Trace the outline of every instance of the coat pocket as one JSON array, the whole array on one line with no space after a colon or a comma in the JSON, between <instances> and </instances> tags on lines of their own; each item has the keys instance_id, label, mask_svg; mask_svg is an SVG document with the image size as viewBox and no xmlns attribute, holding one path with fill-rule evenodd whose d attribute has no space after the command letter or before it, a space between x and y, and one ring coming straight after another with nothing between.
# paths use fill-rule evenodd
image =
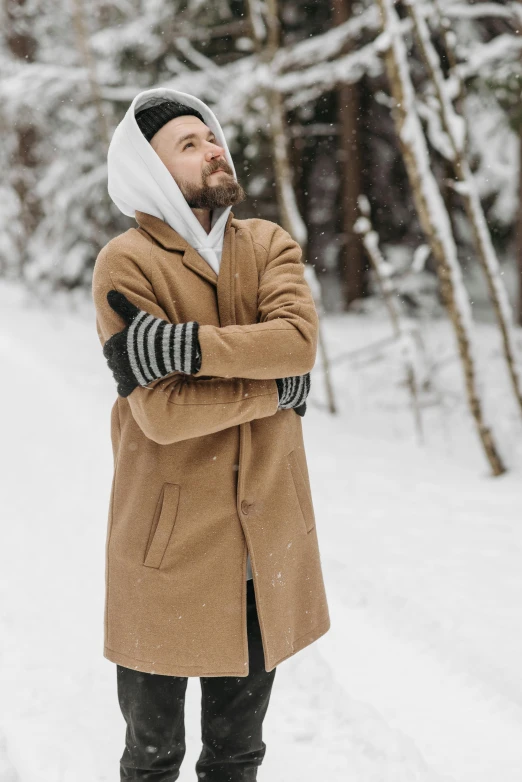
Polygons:
<instances>
[{"instance_id":1,"label":"coat pocket","mask_svg":"<svg viewBox=\"0 0 522 782\"><path fill-rule=\"evenodd\" d=\"M160 568L162 560L170 540L176 519L179 504L180 486L164 482L161 494L159 498L148 540L144 565L153 568Z\"/></svg>"},{"instance_id":2,"label":"coat pocket","mask_svg":"<svg viewBox=\"0 0 522 782\"><path fill-rule=\"evenodd\" d=\"M307 533L311 532L315 526L315 518L313 506L309 488L300 469L295 451L291 451L287 457L297 496L300 507L305 524Z\"/></svg>"}]
</instances>

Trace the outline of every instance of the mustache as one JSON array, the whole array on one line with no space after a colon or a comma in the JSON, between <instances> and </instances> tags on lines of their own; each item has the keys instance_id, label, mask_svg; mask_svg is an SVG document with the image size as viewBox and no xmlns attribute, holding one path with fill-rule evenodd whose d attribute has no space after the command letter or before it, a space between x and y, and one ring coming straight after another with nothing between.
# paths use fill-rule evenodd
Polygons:
<instances>
[{"instance_id":1,"label":"mustache","mask_svg":"<svg viewBox=\"0 0 522 782\"><path fill-rule=\"evenodd\" d=\"M221 170L230 175L233 176L233 172L231 168L228 163L224 160L213 160L208 164L203 173L203 176L206 177L216 171Z\"/></svg>"}]
</instances>

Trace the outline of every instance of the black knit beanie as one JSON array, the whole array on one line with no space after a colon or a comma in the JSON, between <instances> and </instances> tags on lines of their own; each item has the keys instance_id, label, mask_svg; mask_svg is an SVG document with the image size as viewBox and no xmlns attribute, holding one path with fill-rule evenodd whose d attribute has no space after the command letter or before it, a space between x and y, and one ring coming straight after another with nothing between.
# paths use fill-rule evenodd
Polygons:
<instances>
[{"instance_id":1,"label":"black knit beanie","mask_svg":"<svg viewBox=\"0 0 522 782\"><path fill-rule=\"evenodd\" d=\"M195 116L204 122L202 115L195 109L175 101L157 98L155 103L140 111L135 115L138 126L148 142L152 139L156 132L168 122L177 117L187 115Z\"/></svg>"}]
</instances>

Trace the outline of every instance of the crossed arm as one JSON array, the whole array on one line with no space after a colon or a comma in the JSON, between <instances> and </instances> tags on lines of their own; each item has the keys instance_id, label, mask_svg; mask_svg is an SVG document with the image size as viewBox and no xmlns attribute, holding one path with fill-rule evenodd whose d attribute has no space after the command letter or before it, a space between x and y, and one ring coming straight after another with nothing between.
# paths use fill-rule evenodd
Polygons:
<instances>
[{"instance_id":1,"label":"crossed arm","mask_svg":"<svg viewBox=\"0 0 522 782\"><path fill-rule=\"evenodd\" d=\"M137 386L127 398L134 418L146 436L162 445L211 433L277 412L279 401L276 379L292 375L303 375L311 370L315 359L317 326L317 316L310 290L305 280L298 245L280 228L270 246L270 254L259 284L258 307L260 322L252 325L220 327L205 325L199 326L199 343L201 347L202 361L200 370L191 376L176 371L143 387ZM97 261L93 278L93 294L96 310L98 335L103 346L111 336L122 330L122 319L109 306L106 293L116 289L139 309L168 322L167 315L158 304L149 281L140 268L129 258L119 259L104 248Z\"/></svg>"}]
</instances>

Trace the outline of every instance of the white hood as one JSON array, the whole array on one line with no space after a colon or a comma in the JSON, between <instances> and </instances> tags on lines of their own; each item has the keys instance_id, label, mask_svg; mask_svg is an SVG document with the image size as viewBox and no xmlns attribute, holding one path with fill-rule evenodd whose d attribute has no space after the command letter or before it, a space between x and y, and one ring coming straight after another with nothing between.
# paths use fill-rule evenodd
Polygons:
<instances>
[{"instance_id":1,"label":"white hood","mask_svg":"<svg viewBox=\"0 0 522 782\"><path fill-rule=\"evenodd\" d=\"M135 118L136 112L151 103L151 98L163 97L167 100L174 100L198 110L224 150L226 159L235 175L235 170L221 126L212 111L196 97L167 88L158 88L141 92L135 97L125 115L115 130L108 149L108 191L112 200L125 215L134 217L137 210L157 217L167 223L189 243L209 264L218 275L220 265L224 230L231 207L213 210L211 230L208 235L192 212L174 179L155 151L142 134Z\"/></svg>"}]
</instances>

